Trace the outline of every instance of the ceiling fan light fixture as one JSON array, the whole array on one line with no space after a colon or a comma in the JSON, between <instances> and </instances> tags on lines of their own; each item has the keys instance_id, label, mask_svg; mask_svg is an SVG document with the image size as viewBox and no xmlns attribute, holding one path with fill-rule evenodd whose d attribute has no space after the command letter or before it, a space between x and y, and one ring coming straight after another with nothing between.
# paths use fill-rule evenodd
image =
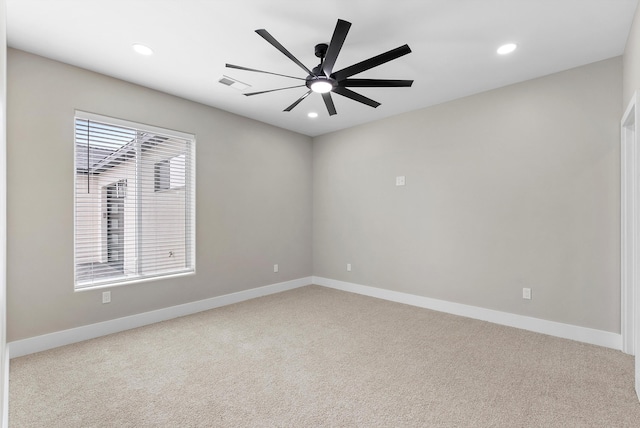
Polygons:
<instances>
[{"instance_id":1,"label":"ceiling fan light fixture","mask_svg":"<svg viewBox=\"0 0 640 428\"><path fill-rule=\"evenodd\" d=\"M351 87L391 88L396 87L410 87L414 80L382 79L348 79L350 77L398 58L412 52L407 44L375 56L335 72L333 69L350 27L351 23L338 18L330 43L320 43L315 46L315 56L320 58L320 64L311 70L301 62L279 42L266 29L259 29L254 31L307 73L307 77L303 78L249 68L226 63L226 67L236 69L276 75L305 81L304 85L291 86L255 92L244 93L245 96L250 96L306 86L308 90L294 102L282 111L289 112L312 93L320 93L328 113L332 116L337 114L331 93L339 95L374 108L378 107L380 103L348 88Z\"/></svg>"},{"instance_id":2,"label":"ceiling fan light fixture","mask_svg":"<svg viewBox=\"0 0 640 428\"><path fill-rule=\"evenodd\" d=\"M333 84L329 81L324 79L319 79L314 81L310 84L310 88L313 92L317 93L321 93L321 94L330 92L333 88Z\"/></svg>"},{"instance_id":3,"label":"ceiling fan light fixture","mask_svg":"<svg viewBox=\"0 0 640 428\"><path fill-rule=\"evenodd\" d=\"M314 119L312 118L316 118L318 117L318 113L316 112L309 112L307 115L308 117Z\"/></svg>"}]
</instances>

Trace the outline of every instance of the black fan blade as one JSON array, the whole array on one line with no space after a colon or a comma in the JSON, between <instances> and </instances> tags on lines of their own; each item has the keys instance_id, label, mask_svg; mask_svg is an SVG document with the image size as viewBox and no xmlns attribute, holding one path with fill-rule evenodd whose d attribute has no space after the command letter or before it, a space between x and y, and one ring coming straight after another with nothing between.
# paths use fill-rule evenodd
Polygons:
<instances>
[{"instance_id":1,"label":"black fan blade","mask_svg":"<svg viewBox=\"0 0 640 428\"><path fill-rule=\"evenodd\" d=\"M332 74L333 78L339 81L341 81L351 76L362 72L398 58L412 52L408 45L404 45L397 48L358 63L336 72Z\"/></svg>"},{"instance_id":2,"label":"black fan blade","mask_svg":"<svg viewBox=\"0 0 640 428\"><path fill-rule=\"evenodd\" d=\"M231 64L226 64L227 69L228 68L238 69L240 70L256 72L274 75L284 77L296 79L301 80L307 80L304 78L296 77L277 73L260 70L245 67Z\"/></svg>"},{"instance_id":3,"label":"black fan blade","mask_svg":"<svg viewBox=\"0 0 640 428\"><path fill-rule=\"evenodd\" d=\"M308 92L303 95L291 105L284 110L282 110L288 112L290 111L295 107L303 100L309 95L310 95L312 91L310 89Z\"/></svg>"},{"instance_id":4,"label":"black fan blade","mask_svg":"<svg viewBox=\"0 0 640 428\"><path fill-rule=\"evenodd\" d=\"M413 80L398 80L376 79L346 79L337 83L340 85L344 87L411 87Z\"/></svg>"},{"instance_id":5,"label":"black fan blade","mask_svg":"<svg viewBox=\"0 0 640 428\"><path fill-rule=\"evenodd\" d=\"M261 94L289 89L302 87L307 85L298 85L294 86L275 89L248 93L244 93L245 96L251 96Z\"/></svg>"},{"instance_id":6,"label":"black fan blade","mask_svg":"<svg viewBox=\"0 0 640 428\"><path fill-rule=\"evenodd\" d=\"M330 116L337 114L333 101L331 97L331 93L327 92L322 94L322 97L325 103L328 112Z\"/></svg>"},{"instance_id":7,"label":"black fan blade","mask_svg":"<svg viewBox=\"0 0 640 428\"><path fill-rule=\"evenodd\" d=\"M380 103L348 89L340 86L333 88L333 92L334 92L351 99L370 106L375 108L379 106Z\"/></svg>"},{"instance_id":8,"label":"black fan blade","mask_svg":"<svg viewBox=\"0 0 640 428\"><path fill-rule=\"evenodd\" d=\"M328 78L332 72L335 63L339 53L343 45L349 30L352 24L346 21L338 19L331 41L327 50L323 64L323 72Z\"/></svg>"},{"instance_id":9,"label":"black fan blade","mask_svg":"<svg viewBox=\"0 0 640 428\"><path fill-rule=\"evenodd\" d=\"M295 63L309 74L309 75L314 74L305 66L285 48L272 36L264 29L260 29L255 31L258 34L275 47L281 52Z\"/></svg>"}]
</instances>

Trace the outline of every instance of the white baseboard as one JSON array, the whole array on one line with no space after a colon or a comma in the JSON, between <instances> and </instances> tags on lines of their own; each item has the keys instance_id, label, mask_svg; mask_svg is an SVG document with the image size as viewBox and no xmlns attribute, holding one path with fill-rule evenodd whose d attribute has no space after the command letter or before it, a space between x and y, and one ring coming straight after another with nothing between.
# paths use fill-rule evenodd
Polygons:
<instances>
[{"instance_id":1,"label":"white baseboard","mask_svg":"<svg viewBox=\"0 0 640 428\"><path fill-rule=\"evenodd\" d=\"M251 289L234 293L148 312L102 322L34 337L7 343L8 355L12 358L18 357L90 339L179 317L240 302L251 299L281 292L309 285L313 282L311 276L298 279Z\"/></svg>"},{"instance_id":2,"label":"white baseboard","mask_svg":"<svg viewBox=\"0 0 640 428\"><path fill-rule=\"evenodd\" d=\"M9 359L26 355L154 323L232 304L313 284L424 308L536 332L620 350L622 345L621 335L614 333L545 320L425 297L315 276L302 278L166 308L48 334L11 342L7 344L7 368L9 364ZM7 372L5 380L9 381Z\"/></svg>"},{"instance_id":3,"label":"white baseboard","mask_svg":"<svg viewBox=\"0 0 640 428\"><path fill-rule=\"evenodd\" d=\"M508 326L605 347L620 350L622 346L622 338L620 334L546 320L451 302L378 288L314 276L313 283L319 285L340 290L424 308Z\"/></svg>"}]
</instances>

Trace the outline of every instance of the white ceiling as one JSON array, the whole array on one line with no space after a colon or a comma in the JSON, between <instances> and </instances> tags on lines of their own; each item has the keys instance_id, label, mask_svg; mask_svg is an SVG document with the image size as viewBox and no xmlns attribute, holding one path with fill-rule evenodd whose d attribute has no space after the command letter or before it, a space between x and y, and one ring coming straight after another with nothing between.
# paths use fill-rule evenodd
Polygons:
<instances>
[{"instance_id":1,"label":"white ceiling","mask_svg":"<svg viewBox=\"0 0 640 428\"><path fill-rule=\"evenodd\" d=\"M328 0L320 1L284 0L7 0L7 26L9 46L132 82L308 135L315 136L612 57L622 55L638 0ZM306 92L306 87L247 97L242 92L217 82L224 75L251 84L250 92L295 85L298 81L280 77L225 68L226 63L306 78L301 69L253 31L264 28L310 69L318 64L313 48L317 43L329 43L338 17L353 24L335 66L336 70L408 43L413 53L354 76L364 78L415 79L412 88L353 88L358 92L381 103L377 110L335 94L333 98L338 114L330 118L319 94L312 94L289 113L281 111ZM495 49L505 42L517 42L520 49L508 56L498 56ZM143 43L155 51L154 56L144 57L130 49L133 43ZM316 120L306 117L311 110L320 113Z\"/></svg>"}]
</instances>

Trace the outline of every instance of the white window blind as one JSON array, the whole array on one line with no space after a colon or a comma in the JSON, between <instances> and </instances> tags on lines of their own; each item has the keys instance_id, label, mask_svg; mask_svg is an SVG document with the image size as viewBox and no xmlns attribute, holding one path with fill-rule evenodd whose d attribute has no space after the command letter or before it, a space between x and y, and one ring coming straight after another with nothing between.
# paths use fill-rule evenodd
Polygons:
<instances>
[{"instance_id":1,"label":"white window blind","mask_svg":"<svg viewBox=\"0 0 640 428\"><path fill-rule=\"evenodd\" d=\"M195 139L190 135L77 112L75 124L75 289L124 283L179 274L193 273L195 269Z\"/></svg>"}]
</instances>

